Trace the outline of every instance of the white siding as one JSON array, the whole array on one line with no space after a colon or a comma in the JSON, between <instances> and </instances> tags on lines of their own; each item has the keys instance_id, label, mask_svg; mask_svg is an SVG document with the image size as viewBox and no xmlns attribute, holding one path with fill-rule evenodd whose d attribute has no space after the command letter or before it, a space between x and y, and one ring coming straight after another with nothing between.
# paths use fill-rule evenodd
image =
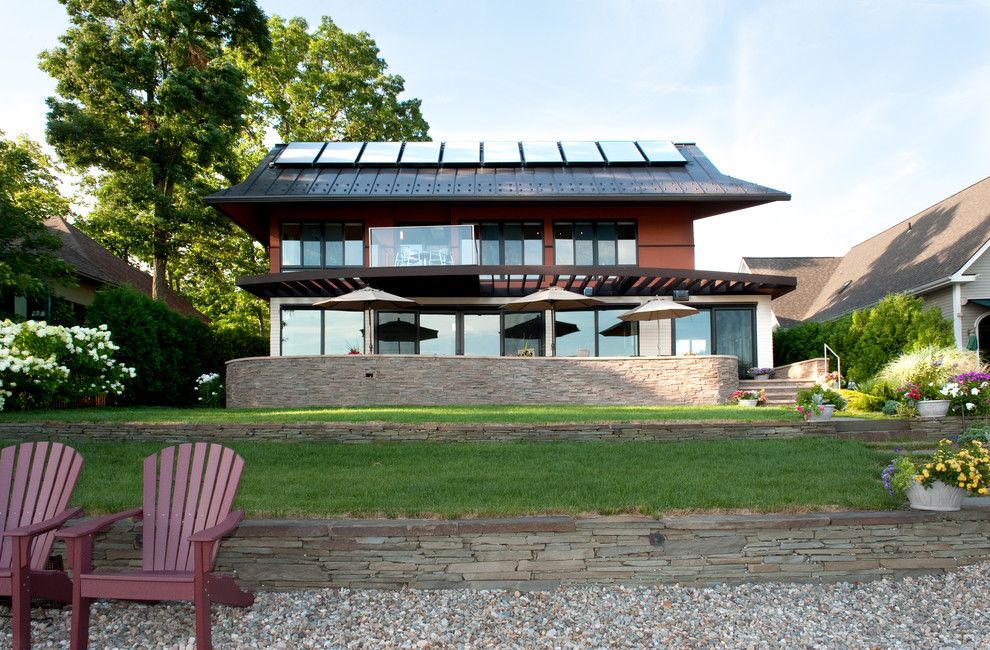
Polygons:
<instances>
[{"instance_id":1,"label":"white siding","mask_svg":"<svg viewBox=\"0 0 990 650\"><path fill-rule=\"evenodd\" d=\"M938 307L942 313L943 317L948 320L952 320L954 315L952 305L952 287L950 286L918 296L923 299L925 308Z\"/></svg>"},{"instance_id":2,"label":"white siding","mask_svg":"<svg viewBox=\"0 0 990 650\"><path fill-rule=\"evenodd\" d=\"M977 276L974 281L963 284L963 303L968 299L990 299L990 251L983 255L966 271L966 275L973 275Z\"/></svg>"}]
</instances>

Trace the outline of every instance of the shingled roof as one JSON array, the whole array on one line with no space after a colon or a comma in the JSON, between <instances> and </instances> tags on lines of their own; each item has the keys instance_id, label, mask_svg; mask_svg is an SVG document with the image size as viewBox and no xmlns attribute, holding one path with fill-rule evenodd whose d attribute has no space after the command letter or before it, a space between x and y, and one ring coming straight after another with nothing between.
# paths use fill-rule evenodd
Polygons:
<instances>
[{"instance_id":1,"label":"shingled roof","mask_svg":"<svg viewBox=\"0 0 990 650\"><path fill-rule=\"evenodd\" d=\"M774 299L772 304L773 312L781 326L789 327L802 321L843 258L836 257L743 257L740 272L758 274L793 276L797 278L797 289Z\"/></svg>"},{"instance_id":2,"label":"shingled roof","mask_svg":"<svg viewBox=\"0 0 990 650\"><path fill-rule=\"evenodd\" d=\"M150 297L152 280L151 276L131 266L123 260L117 257L77 228L61 217L52 217L45 221L46 228L62 240L62 247L57 254L81 276L92 279L100 283L115 286L130 286ZM185 316L192 316L204 321L209 320L184 298L166 287L165 302L173 310Z\"/></svg>"},{"instance_id":3,"label":"shingled roof","mask_svg":"<svg viewBox=\"0 0 990 650\"><path fill-rule=\"evenodd\" d=\"M990 238L990 178L987 178L900 222L875 236L856 245L843 257L809 309L805 318L820 321L833 319L855 310L875 304L887 294L900 292L915 293L936 288L963 267Z\"/></svg>"}]
</instances>

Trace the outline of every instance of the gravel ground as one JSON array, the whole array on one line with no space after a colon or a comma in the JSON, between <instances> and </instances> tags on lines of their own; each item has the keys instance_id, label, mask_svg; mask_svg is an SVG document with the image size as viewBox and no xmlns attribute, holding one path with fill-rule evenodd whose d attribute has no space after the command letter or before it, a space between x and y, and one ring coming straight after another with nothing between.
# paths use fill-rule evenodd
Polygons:
<instances>
[{"instance_id":1,"label":"gravel ground","mask_svg":"<svg viewBox=\"0 0 990 650\"><path fill-rule=\"evenodd\" d=\"M671 585L653 588L589 587L560 589L552 592L470 591L465 590L384 592L378 591L327 590L297 593L259 593L255 605L247 610L214 607L214 641L217 648L570 648L697 647L730 648L990 648L990 563L966 567L952 574L863 583L817 584L758 584L701 588ZM99 602L93 607L91 648L157 648L192 647L192 607L187 605L151 605ZM34 610L34 648L68 648L69 610ZM9 609L0 610L0 646L10 646Z\"/></svg>"}]
</instances>

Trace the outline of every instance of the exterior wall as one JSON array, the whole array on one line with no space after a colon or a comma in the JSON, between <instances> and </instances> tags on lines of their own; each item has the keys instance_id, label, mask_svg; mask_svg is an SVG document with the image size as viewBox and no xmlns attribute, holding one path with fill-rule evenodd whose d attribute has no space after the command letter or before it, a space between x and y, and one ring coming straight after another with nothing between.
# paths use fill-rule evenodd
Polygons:
<instances>
[{"instance_id":1,"label":"exterior wall","mask_svg":"<svg viewBox=\"0 0 990 650\"><path fill-rule=\"evenodd\" d=\"M246 589L293 590L333 587L389 589L413 588L550 589L561 585L616 583L642 586L671 582L693 584L769 581L806 582L870 580L926 572L943 572L990 558L990 510L974 506L955 513L922 513L917 511L820 513L787 515L697 515L657 519L633 515L574 518L561 516L484 520L248 520L220 545L217 570L232 572ZM93 558L96 569L140 567L141 552L136 543L138 524L124 521L96 539Z\"/></svg>"},{"instance_id":2,"label":"exterior wall","mask_svg":"<svg viewBox=\"0 0 990 650\"><path fill-rule=\"evenodd\" d=\"M950 286L919 296L924 300L925 308L932 307L938 307L946 320L953 320L954 315L953 310L952 291L952 287Z\"/></svg>"},{"instance_id":3,"label":"exterior wall","mask_svg":"<svg viewBox=\"0 0 990 650\"><path fill-rule=\"evenodd\" d=\"M280 240L280 225L282 221L310 220L315 221L362 221L365 230L366 264L368 259L367 228L407 224L456 224L479 221L538 221L543 223L544 241L544 265L554 265L553 224L558 221L637 221L638 266L650 267L694 269L694 243L693 218L689 207L673 205L661 207L623 204L536 204L505 206L493 205L413 204L392 205L327 204L318 206L289 204L273 206L270 213L269 237L270 269L273 274L281 271Z\"/></svg>"},{"instance_id":4,"label":"exterior wall","mask_svg":"<svg viewBox=\"0 0 990 650\"><path fill-rule=\"evenodd\" d=\"M499 404L504 403L535 404L705 405L723 403L738 386L736 358L731 356L595 358L437 357L406 355L260 357L233 360L227 363L227 403L229 407L276 407L382 405Z\"/></svg>"},{"instance_id":5,"label":"exterior wall","mask_svg":"<svg viewBox=\"0 0 990 650\"><path fill-rule=\"evenodd\" d=\"M963 300L972 299L990 299L990 252L986 252L978 259L966 270L965 275L975 275L976 277L973 281L963 284Z\"/></svg>"},{"instance_id":6,"label":"exterior wall","mask_svg":"<svg viewBox=\"0 0 990 650\"><path fill-rule=\"evenodd\" d=\"M827 361L824 357L794 363L774 368L773 377L777 379L812 380L817 380L827 373Z\"/></svg>"}]
</instances>

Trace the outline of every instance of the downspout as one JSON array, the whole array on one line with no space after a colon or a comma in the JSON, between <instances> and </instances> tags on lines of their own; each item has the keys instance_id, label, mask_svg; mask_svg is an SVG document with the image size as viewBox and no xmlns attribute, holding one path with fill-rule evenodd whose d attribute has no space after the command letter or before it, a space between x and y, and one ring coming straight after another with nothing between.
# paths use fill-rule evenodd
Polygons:
<instances>
[{"instance_id":1,"label":"downspout","mask_svg":"<svg viewBox=\"0 0 990 650\"><path fill-rule=\"evenodd\" d=\"M963 340L962 287L961 283L952 283L952 313L953 331L957 349L964 349L968 342Z\"/></svg>"}]
</instances>

